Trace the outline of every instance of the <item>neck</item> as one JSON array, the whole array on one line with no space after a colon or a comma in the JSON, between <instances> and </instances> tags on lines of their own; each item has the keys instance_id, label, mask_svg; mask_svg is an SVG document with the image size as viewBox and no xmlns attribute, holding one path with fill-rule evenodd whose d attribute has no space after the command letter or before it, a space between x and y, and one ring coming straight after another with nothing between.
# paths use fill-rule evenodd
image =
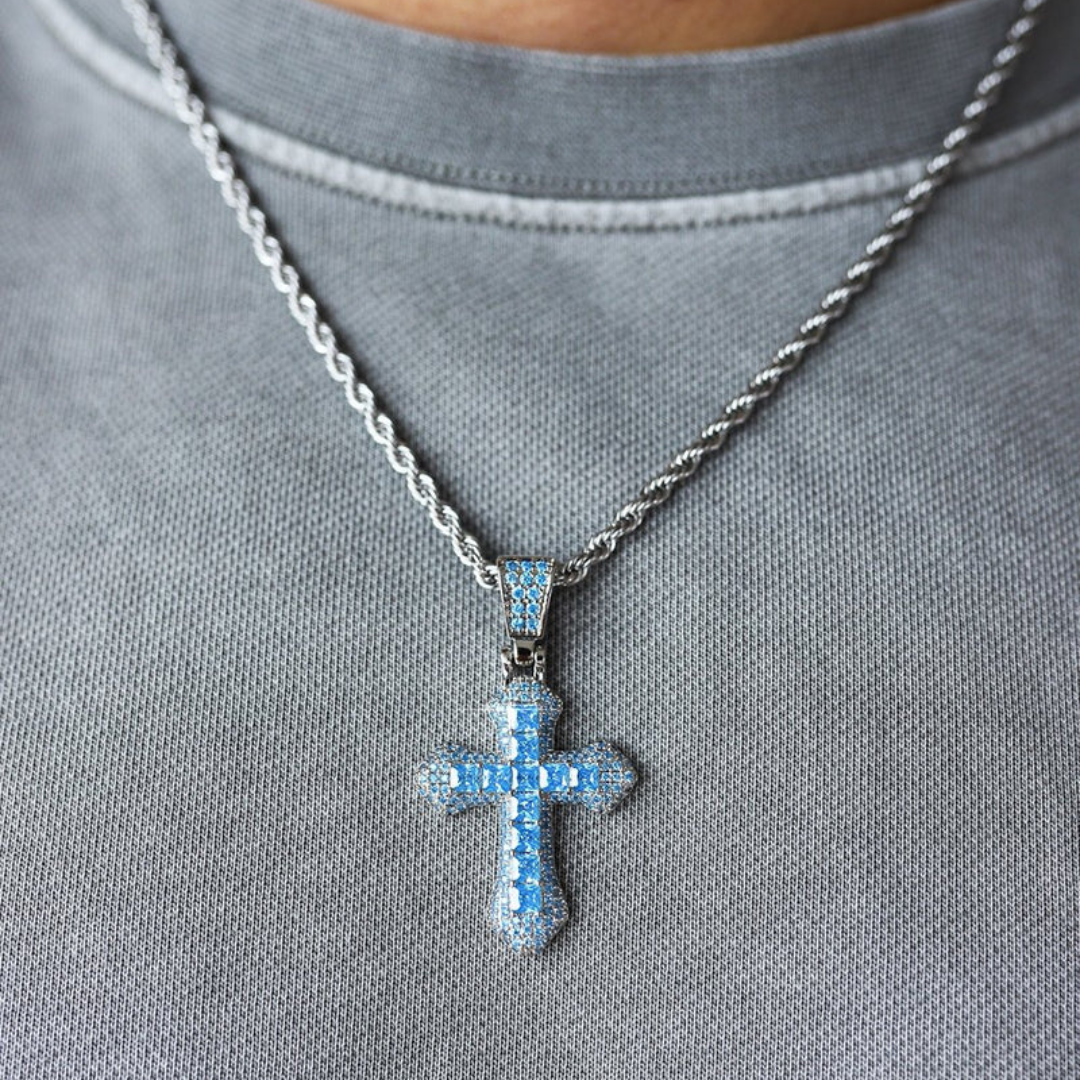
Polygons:
<instances>
[{"instance_id":1,"label":"neck","mask_svg":"<svg viewBox=\"0 0 1080 1080\"><path fill-rule=\"evenodd\" d=\"M933 6L942 0L703 0L529 0L528 4L515 0L325 0L337 6L365 16L428 32L487 43L572 52L622 54L673 53L744 47L786 41L817 34L847 29Z\"/></svg>"}]
</instances>

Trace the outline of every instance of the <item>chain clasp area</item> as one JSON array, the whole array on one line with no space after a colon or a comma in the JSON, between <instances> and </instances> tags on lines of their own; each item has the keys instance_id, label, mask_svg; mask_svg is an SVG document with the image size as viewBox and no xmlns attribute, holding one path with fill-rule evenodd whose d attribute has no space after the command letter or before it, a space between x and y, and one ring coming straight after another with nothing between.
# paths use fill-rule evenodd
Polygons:
<instances>
[{"instance_id":1,"label":"chain clasp area","mask_svg":"<svg viewBox=\"0 0 1080 1080\"><path fill-rule=\"evenodd\" d=\"M504 677L508 683L519 670L542 683L545 677L546 653L543 641L554 578L555 563L546 557L507 556L496 560L506 631L511 643L502 650Z\"/></svg>"},{"instance_id":2,"label":"chain clasp area","mask_svg":"<svg viewBox=\"0 0 1080 1080\"><path fill-rule=\"evenodd\" d=\"M544 682L546 673L546 649L542 643L514 641L509 645L504 646L501 652L504 680L508 684L517 674L522 674L539 682Z\"/></svg>"}]
</instances>

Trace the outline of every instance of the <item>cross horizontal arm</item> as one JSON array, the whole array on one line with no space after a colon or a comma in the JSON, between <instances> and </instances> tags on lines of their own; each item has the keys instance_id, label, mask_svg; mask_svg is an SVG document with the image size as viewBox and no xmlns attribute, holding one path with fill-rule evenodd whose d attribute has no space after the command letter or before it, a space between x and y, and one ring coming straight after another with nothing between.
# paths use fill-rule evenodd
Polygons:
<instances>
[{"instance_id":1,"label":"cross horizontal arm","mask_svg":"<svg viewBox=\"0 0 1080 1080\"><path fill-rule=\"evenodd\" d=\"M444 809L447 814L455 814L473 807L495 803L505 796L510 784L502 782L502 773L510 771L496 754L473 751L455 743L437 748L431 757L420 766L417 776L420 794L431 803Z\"/></svg>"},{"instance_id":2,"label":"cross horizontal arm","mask_svg":"<svg viewBox=\"0 0 1080 1080\"><path fill-rule=\"evenodd\" d=\"M635 771L627 758L615 747L606 743L597 743L580 750L556 752L546 755L541 765L541 788L551 801L584 805L597 813L612 810L635 783L637 779Z\"/></svg>"}]
</instances>

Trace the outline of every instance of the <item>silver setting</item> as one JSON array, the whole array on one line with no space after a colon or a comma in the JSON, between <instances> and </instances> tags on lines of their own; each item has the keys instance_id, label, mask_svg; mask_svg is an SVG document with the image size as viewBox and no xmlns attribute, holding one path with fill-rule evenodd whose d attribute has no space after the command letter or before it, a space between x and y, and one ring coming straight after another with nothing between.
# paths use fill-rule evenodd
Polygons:
<instances>
[{"instance_id":1,"label":"silver setting","mask_svg":"<svg viewBox=\"0 0 1080 1080\"><path fill-rule=\"evenodd\" d=\"M540 682L544 681L546 664L545 635L551 595L556 579L557 566L553 560L538 556L503 556L495 564L502 601L505 627L511 643L502 650L504 676L507 683L522 673Z\"/></svg>"},{"instance_id":2,"label":"silver setting","mask_svg":"<svg viewBox=\"0 0 1080 1080\"><path fill-rule=\"evenodd\" d=\"M509 685L512 681L522 678L530 678L541 684L546 683L546 647L541 643L525 643L514 642L501 648L501 656L504 684Z\"/></svg>"}]
</instances>

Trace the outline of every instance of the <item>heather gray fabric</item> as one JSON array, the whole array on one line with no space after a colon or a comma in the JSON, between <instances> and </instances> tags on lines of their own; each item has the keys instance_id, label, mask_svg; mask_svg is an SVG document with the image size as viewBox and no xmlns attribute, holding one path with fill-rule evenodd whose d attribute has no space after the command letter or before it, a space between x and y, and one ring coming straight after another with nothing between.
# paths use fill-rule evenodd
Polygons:
<instances>
[{"instance_id":1,"label":"heather gray fabric","mask_svg":"<svg viewBox=\"0 0 1080 1080\"><path fill-rule=\"evenodd\" d=\"M447 820L413 797L412 767L439 741L492 744L482 707L497 680L498 613L408 497L289 319L177 124L164 115L119 6L108 0L4 1L0 17L0 325L3 614L0 707L0 1072L2 1077L916 1077L1077 1077L1078 702L1080 6L1059 2L974 164L826 347L709 468L587 585L555 598L552 679L566 702L562 746L610 738L640 766L640 787L614 816L563 813L560 852L574 919L542 958L510 957L485 922L498 829L494 810ZM294 0L165 0L164 9L209 96L223 106L251 180L388 405L491 551L571 552L742 384L813 306L885 215L896 187L953 117L1011 15L1011 2L976 0L863 31L777 48L666 60L565 57L433 39Z\"/></svg>"}]
</instances>

